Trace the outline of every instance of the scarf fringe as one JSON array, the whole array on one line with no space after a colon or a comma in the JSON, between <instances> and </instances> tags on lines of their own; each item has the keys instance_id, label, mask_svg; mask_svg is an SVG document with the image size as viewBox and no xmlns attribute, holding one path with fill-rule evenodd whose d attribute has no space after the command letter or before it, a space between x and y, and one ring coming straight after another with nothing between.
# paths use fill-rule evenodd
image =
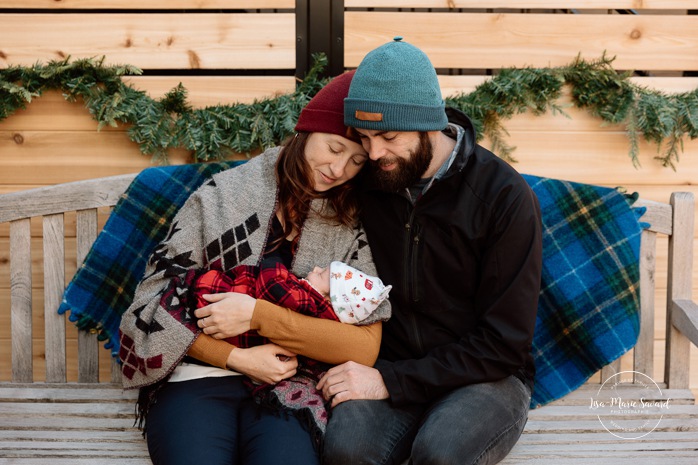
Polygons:
<instances>
[{"instance_id":1,"label":"scarf fringe","mask_svg":"<svg viewBox=\"0 0 698 465\"><path fill-rule=\"evenodd\" d=\"M279 394L274 390L274 386L268 385L256 385L250 381L246 381L247 386L251 389L252 395L256 403L260 408L280 416L285 416L292 415L297 418L304 429L310 434L313 445L318 454L322 452L323 441L326 428L326 424L321 424L314 415L311 407L307 406L300 406L296 407L290 406L285 403L279 398ZM323 401L323 406L327 414L327 418L329 421L330 411L329 404Z\"/></svg>"}]
</instances>

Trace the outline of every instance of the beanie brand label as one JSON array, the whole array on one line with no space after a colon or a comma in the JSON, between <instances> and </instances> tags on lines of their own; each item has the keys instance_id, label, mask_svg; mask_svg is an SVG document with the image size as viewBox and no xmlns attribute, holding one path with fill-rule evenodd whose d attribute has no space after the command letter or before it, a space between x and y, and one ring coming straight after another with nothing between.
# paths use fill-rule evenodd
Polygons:
<instances>
[{"instance_id":1,"label":"beanie brand label","mask_svg":"<svg viewBox=\"0 0 698 465\"><path fill-rule=\"evenodd\" d=\"M362 121L369 121L378 122L383 121L383 114L379 113L367 112L359 110L355 110L355 118Z\"/></svg>"}]
</instances>

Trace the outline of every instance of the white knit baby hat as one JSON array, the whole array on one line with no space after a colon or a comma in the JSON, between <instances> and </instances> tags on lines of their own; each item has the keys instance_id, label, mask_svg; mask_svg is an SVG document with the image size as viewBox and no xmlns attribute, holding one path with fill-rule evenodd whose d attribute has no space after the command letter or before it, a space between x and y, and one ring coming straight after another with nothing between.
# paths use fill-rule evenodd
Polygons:
<instances>
[{"instance_id":1,"label":"white knit baby hat","mask_svg":"<svg viewBox=\"0 0 698 465\"><path fill-rule=\"evenodd\" d=\"M392 286L385 286L379 278L367 274L342 262L334 261L330 265L330 296L333 307L341 322L355 324L365 319L387 298Z\"/></svg>"}]
</instances>

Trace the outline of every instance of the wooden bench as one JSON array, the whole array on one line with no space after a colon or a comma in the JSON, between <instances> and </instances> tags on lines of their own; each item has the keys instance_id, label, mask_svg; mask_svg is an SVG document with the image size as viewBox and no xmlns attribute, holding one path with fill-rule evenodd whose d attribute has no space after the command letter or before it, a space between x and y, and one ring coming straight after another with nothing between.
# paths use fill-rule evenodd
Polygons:
<instances>
[{"instance_id":1,"label":"wooden bench","mask_svg":"<svg viewBox=\"0 0 698 465\"><path fill-rule=\"evenodd\" d=\"M79 266L96 237L98 228L98 208L113 206L134 175L115 176L0 195L0 224L9 222L10 243L11 305L0 312L11 314L12 380L0 382L0 463L35 464L149 464L146 446L140 432L133 426L135 393L121 390L118 368L112 368L110 382L100 382L98 359L99 344L94 334L80 332L78 338L78 382L67 382L65 317L56 313L66 282L65 271L64 212L76 212L76 259ZM651 414L649 420L659 423L652 432L638 439L619 438L607 432L589 403L600 391L599 383L589 383L557 402L532 411L524 435L504 463L509 464L668 464L677 465L698 463L698 406L689 388L689 343L698 344L698 306L691 301L691 287L694 208L692 194L674 192L669 203L638 200L648 209L643 219L653 225L642 234L641 263L641 334L634 351L633 372L654 374L655 287L667 288L667 310L665 369L664 380L658 384L663 394L671 399L669 407ZM34 382L32 339L31 217L43 217L43 275L46 361L45 382ZM655 278L657 235L668 235L668 275L665 284ZM637 395L643 384L639 376L636 382L617 383L625 400ZM621 371L619 360L601 370L600 383ZM618 416L617 421L632 424L638 416Z\"/></svg>"}]
</instances>

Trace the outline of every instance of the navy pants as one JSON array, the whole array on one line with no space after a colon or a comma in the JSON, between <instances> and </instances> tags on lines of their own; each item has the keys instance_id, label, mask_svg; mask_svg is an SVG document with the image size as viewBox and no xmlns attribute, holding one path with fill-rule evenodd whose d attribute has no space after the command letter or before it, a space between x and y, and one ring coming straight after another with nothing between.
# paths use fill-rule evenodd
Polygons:
<instances>
[{"instance_id":1,"label":"navy pants","mask_svg":"<svg viewBox=\"0 0 698 465\"><path fill-rule=\"evenodd\" d=\"M309 433L295 417L260 409L251 397L248 390L243 384L242 375L216 378L206 378L180 382L167 383L160 391L146 419L148 449L154 465L274 465L278 464L299 465L319 464L319 460Z\"/></svg>"}]
</instances>

